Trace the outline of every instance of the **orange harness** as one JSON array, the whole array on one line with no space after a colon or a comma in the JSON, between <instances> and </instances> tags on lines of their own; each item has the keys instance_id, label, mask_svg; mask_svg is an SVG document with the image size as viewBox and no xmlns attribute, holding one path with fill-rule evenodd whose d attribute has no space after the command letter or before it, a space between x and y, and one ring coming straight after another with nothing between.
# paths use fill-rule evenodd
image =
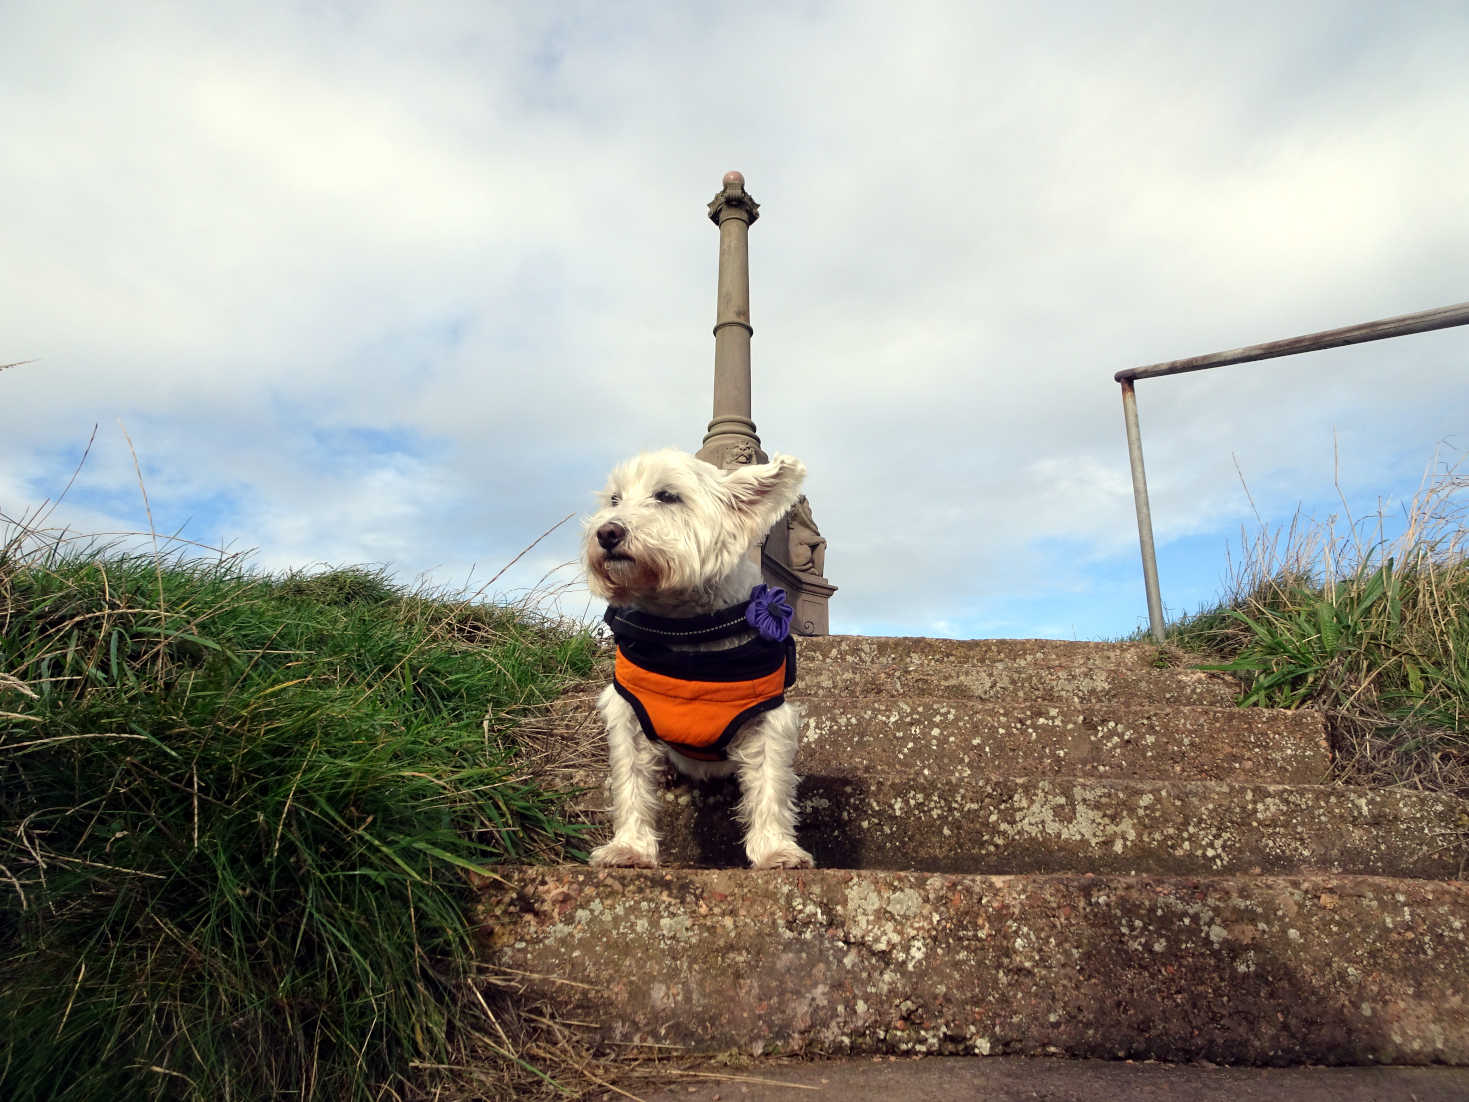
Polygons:
<instances>
[{"instance_id":1,"label":"orange harness","mask_svg":"<svg viewBox=\"0 0 1469 1102\"><path fill-rule=\"evenodd\" d=\"M795 682L795 641L789 636L773 640L760 635L731 649L699 651L673 650L665 641L703 642L750 632L743 604L707 616L679 619L658 617L625 609L609 608L605 617L617 642L613 687L632 707L647 738L664 743L688 758L716 762L727 759L726 747L747 719L784 704L784 690Z\"/></svg>"}]
</instances>

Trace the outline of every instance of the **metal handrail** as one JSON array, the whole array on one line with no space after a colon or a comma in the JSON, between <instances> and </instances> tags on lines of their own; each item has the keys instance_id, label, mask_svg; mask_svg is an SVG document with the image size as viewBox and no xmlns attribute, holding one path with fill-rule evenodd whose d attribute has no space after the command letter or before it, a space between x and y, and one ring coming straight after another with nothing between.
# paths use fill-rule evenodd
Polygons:
<instances>
[{"instance_id":1,"label":"metal handrail","mask_svg":"<svg viewBox=\"0 0 1469 1102\"><path fill-rule=\"evenodd\" d=\"M1135 381L1291 355L1469 324L1469 301L1465 303L1268 342L1227 351L1117 371L1113 377L1121 387L1151 633L1156 642L1164 642L1164 625L1150 510L1136 405Z\"/></svg>"}]
</instances>

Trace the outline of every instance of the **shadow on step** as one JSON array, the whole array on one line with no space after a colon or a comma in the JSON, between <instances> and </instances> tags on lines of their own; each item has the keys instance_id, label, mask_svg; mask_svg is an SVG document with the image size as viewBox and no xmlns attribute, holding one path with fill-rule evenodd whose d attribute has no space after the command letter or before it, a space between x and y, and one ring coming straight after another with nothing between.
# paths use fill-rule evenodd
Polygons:
<instances>
[{"instance_id":1,"label":"shadow on step","mask_svg":"<svg viewBox=\"0 0 1469 1102\"><path fill-rule=\"evenodd\" d=\"M665 812L661 824L663 860L669 865L736 869L747 864L743 846L743 829L737 818L739 787L734 778L694 784L671 777L665 788ZM852 802L865 803L866 786L860 779L805 776L799 788L803 819L798 828L798 842L812 853L818 868L864 868L863 830L848 828L833 811Z\"/></svg>"},{"instance_id":2,"label":"shadow on step","mask_svg":"<svg viewBox=\"0 0 1469 1102\"><path fill-rule=\"evenodd\" d=\"M1457 800L1428 793L1218 783L991 777L952 783L936 776L817 776L806 776L800 786L798 839L821 867L1003 874L1060 873L1190 875L1336 873L1443 878L1461 877L1462 847L1442 840L1443 826L1463 807ZM737 811L739 788L733 780L702 786L671 783L665 788L659 821L664 861L676 866L742 867L745 863Z\"/></svg>"}]
</instances>

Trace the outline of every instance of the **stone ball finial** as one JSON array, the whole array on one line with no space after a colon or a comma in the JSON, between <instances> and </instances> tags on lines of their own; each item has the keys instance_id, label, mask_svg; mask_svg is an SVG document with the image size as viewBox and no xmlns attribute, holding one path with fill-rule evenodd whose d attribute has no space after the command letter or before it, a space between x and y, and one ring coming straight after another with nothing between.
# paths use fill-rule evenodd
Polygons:
<instances>
[{"instance_id":1,"label":"stone ball finial","mask_svg":"<svg viewBox=\"0 0 1469 1102\"><path fill-rule=\"evenodd\" d=\"M721 218L736 217L746 224L753 224L758 217L758 205L745 189L745 178L741 172L732 170L724 174L722 188L708 204L709 219L717 225L722 225Z\"/></svg>"}]
</instances>

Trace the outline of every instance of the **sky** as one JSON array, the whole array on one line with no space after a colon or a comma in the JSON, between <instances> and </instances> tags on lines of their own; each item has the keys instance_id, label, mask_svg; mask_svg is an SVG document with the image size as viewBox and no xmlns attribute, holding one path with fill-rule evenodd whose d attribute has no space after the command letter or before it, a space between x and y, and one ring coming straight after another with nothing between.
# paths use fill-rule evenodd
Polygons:
<instances>
[{"instance_id":1,"label":"sky","mask_svg":"<svg viewBox=\"0 0 1469 1102\"><path fill-rule=\"evenodd\" d=\"M77 534L150 530L243 552L263 571L373 564L411 583L517 600L533 590L566 616L597 614L572 564L595 493L615 462L644 449L699 447L711 410L717 233L705 211L726 170L740 169L762 212L750 235L754 415L765 450L800 456L826 552L834 633L1121 638L1147 621L1116 370L1469 300L1469 5L1446 3L820 3L145 3L0 0L0 363L31 361L0 372L0 513L14 521L59 498L96 429L86 462L45 524ZM1259 523L1397 514L1428 471L1469 449L1469 327L1137 384L1164 600L1171 616L1211 604Z\"/></svg>"}]
</instances>

